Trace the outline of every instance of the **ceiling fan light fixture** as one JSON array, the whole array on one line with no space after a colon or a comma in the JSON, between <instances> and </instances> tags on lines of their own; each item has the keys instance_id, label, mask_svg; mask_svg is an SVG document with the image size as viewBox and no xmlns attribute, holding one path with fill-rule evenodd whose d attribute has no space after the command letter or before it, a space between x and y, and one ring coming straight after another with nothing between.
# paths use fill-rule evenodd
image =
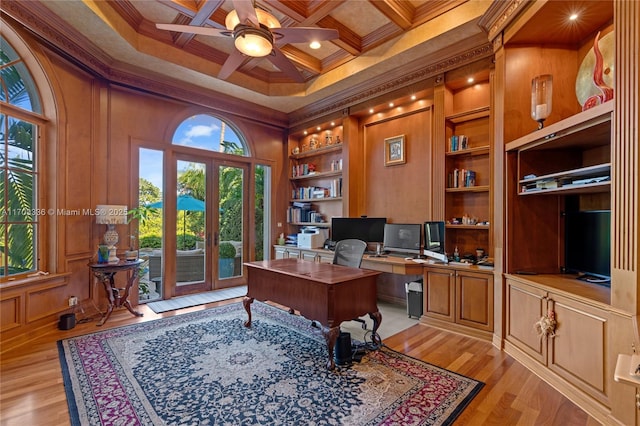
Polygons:
<instances>
[{"instance_id":1,"label":"ceiling fan light fixture","mask_svg":"<svg viewBox=\"0 0 640 426\"><path fill-rule=\"evenodd\" d=\"M278 20L271 14L259 8L255 8L256 13L259 23L264 26L268 28L280 28L281 26ZM227 29L233 31L237 25L241 24L237 13L236 10L232 10L232 11L228 13L225 19L225 25ZM241 23L246 24L248 23Z\"/></svg>"},{"instance_id":2,"label":"ceiling fan light fixture","mask_svg":"<svg viewBox=\"0 0 640 426\"><path fill-rule=\"evenodd\" d=\"M265 28L256 28L239 24L240 28L236 27L234 31L234 42L237 49L244 54L251 57L263 57L269 55L273 48L273 37L269 30Z\"/></svg>"}]
</instances>

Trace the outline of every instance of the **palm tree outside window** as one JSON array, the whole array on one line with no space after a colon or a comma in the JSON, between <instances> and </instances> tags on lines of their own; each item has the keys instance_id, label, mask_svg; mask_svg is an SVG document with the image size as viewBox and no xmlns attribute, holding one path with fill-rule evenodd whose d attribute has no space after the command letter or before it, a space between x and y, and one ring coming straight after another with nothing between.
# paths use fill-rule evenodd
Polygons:
<instances>
[{"instance_id":1,"label":"palm tree outside window","mask_svg":"<svg viewBox=\"0 0 640 426\"><path fill-rule=\"evenodd\" d=\"M34 82L26 66L20 57L4 38L0 36L0 109L4 112L0 113L0 277L22 274L37 270L37 258L36 254L38 227L46 212L40 210L36 202L38 169L37 165L37 141L38 125L31 120L33 113L41 114L41 104Z\"/></svg>"}]
</instances>

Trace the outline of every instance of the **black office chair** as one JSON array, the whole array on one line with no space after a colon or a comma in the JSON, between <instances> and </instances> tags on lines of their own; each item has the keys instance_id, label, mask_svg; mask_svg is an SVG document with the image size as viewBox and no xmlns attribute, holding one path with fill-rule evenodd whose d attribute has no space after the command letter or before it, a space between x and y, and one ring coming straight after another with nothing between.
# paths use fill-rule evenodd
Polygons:
<instances>
[{"instance_id":1,"label":"black office chair","mask_svg":"<svg viewBox=\"0 0 640 426\"><path fill-rule=\"evenodd\" d=\"M355 239L345 239L337 242L335 249L333 263L334 264L359 268L365 251L367 247L367 243L361 240ZM356 318L352 320L361 323L363 329L367 329L367 323L362 319Z\"/></svg>"},{"instance_id":2,"label":"black office chair","mask_svg":"<svg viewBox=\"0 0 640 426\"><path fill-rule=\"evenodd\" d=\"M341 240L336 243L334 254L333 263L334 264L359 268L365 251L367 247L367 243L358 239L344 239L346 240Z\"/></svg>"}]
</instances>

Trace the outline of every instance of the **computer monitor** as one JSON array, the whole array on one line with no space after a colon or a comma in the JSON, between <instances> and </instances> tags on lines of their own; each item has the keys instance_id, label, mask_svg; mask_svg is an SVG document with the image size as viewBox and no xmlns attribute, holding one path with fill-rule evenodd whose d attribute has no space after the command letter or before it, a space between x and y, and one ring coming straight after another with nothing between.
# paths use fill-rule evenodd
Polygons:
<instances>
[{"instance_id":1,"label":"computer monitor","mask_svg":"<svg viewBox=\"0 0 640 426\"><path fill-rule=\"evenodd\" d=\"M336 241L347 239L359 239L368 243L374 243L383 242L384 234L384 226L386 223L386 218L352 217L333 217L331 227L331 240Z\"/></svg>"},{"instance_id":2,"label":"computer monitor","mask_svg":"<svg viewBox=\"0 0 640 426\"><path fill-rule=\"evenodd\" d=\"M423 254L428 257L436 259L446 263L448 259L445 252L445 225L444 221L428 221L424 223L424 247Z\"/></svg>"},{"instance_id":3,"label":"computer monitor","mask_svg":"<svg viewBox=\"0 0 640 426\"><path fill-rule=\"evenodd\" d=\"M413 254L419 256L421 255L422 247L422 224L410 224L386 223L384 229L384 233L383 248L385 251L401 253Z\"/></svg>"}]
</instances>

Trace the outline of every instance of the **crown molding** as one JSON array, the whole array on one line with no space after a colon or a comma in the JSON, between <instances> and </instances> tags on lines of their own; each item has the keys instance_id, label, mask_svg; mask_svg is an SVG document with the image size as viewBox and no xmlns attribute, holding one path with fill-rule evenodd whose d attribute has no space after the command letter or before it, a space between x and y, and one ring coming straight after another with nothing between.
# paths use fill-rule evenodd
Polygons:
<instances>
[{"instance_id":1,"label":"crown molding","mask_svg":"<svg viewBox=\"0 0 640 426\"><path fill-rule=\"evenodd\" d=\"M37 1L22 2L13 0L3 0L0 6L1 12L34 36L43 47L96 78L103 80L114 86L120 86L155 95L162 96L262 122L277 127L286 128L288 123L286 114L257 104L197 86L160 76L150 74L146 71L115 61L97 49L83 35L68 27L68 25L52 14Z\"/></svg>"},{"instance_id":2,"label":"crown molding","mask_svg":"<svg viewBox=\"0 0 640 426\"><path fill-rule=\"evenodd\" d=\"M433 63L423 63L429 59L424 58L411 64L404 65L400 76L393 76L385 81L367 82L353 87L347 92L341 92L293 112L289 114L289 126L293 128L329 115L334 115L338 112L347 110L351 107L407 87L418 84L438 75L491 56L493 52L492 43L486 42L481 45L476 46L450 57Z\"/></svg>"}]
</instances>

